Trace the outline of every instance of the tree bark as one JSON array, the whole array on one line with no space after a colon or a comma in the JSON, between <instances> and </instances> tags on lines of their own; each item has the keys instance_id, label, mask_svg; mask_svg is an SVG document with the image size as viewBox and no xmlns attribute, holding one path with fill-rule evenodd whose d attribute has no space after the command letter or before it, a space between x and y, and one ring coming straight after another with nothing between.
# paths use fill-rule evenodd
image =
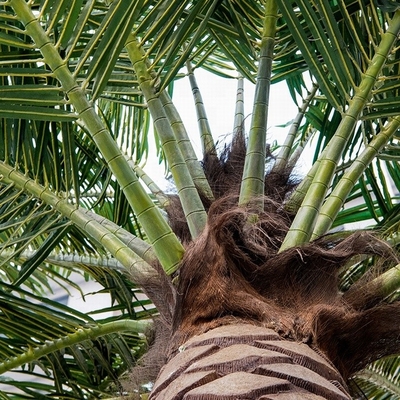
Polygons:
<instances>
[{"instance_id":1,"label":"tree bark","mask_svg":"<svg viewBox=\"0 0 400 400\"><path fill-rule=\"evenodd\" d=\"M274 330L247 324L233 324L219 327L192 338L185 343L162 369L156 381L149 399L154 400L207 400L222 399L265 400L269 399L288 400L302 399L307 400L351 400L345 383L337 370L322 354L305 344L282 339Z\"/></svg>"}]
</instances>

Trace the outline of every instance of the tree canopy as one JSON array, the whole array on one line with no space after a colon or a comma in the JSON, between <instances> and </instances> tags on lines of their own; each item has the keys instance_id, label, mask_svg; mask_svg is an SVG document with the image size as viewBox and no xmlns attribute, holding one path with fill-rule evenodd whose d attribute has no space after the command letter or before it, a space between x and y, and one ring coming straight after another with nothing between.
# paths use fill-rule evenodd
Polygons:
<instances>
[{"instance_id":1,"label":"tree canopy","mask_svg":"<svg viewBox=\"0 0 400 400\"><path fill-rule=\"evenodd\" d=\"M270 85L284 80L298 109L284 141L272 147L271 172L293 169L307 143L312 140L315 147L313 166L284 204L297 215L279 251L305 244L335 228L341 236L353 222L363 222L394 247L398 244L400 172L399 164L400 86L400 6L394 0L328 0L308 1L192 0L178 1L126 0L0 0L0 304L0 372L19 370L24 376L45 378L45 384L3 379L24 394L16 395L0 390L0 398L110 398L122 393L121 379L145 351L151 316L163 305L143 298L139 283L158 275L156 264L170 277L178 270L185 246L170 227L163 211L171 200L143 170L153 132L160 161L165 163L172 178L192 239L203 231L208 217L200 193L212 197L210 187L195 153L188 134L173 103L174 82L187 74L194 94L203 154L212 154L216 147L194 75L200 67L238 83L234 128L247 136L247 152L238 203L263 202L267 128ZM111 297L109 310L119 312L106 320L78 312L49 299L53 286L75 286L72 272L97 281ZM399 396L398 356L372 364L353 381L374 399ZM341 272L343 292L376 265L373 257L351 263ZM400 285L399 267L382 266L378 278L387 298L396 299ZM243 132L242 84L244 78L256 84L249 132Z\"/></svg>"}]
</instances>

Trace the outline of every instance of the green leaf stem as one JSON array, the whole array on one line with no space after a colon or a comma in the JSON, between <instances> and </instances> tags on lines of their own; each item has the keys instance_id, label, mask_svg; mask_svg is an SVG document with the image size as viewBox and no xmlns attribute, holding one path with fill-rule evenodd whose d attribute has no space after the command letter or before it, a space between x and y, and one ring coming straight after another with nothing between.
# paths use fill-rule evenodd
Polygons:
<instances>
[{"instance_id":1,"label":"green leaf stem","mask_svg":"<svg viewBox=\"0 0 400 400\"><path fill-rule=\"evenodd\" d=\"M120 321L114 321L102 324L92 327L85 327L79 328L76 332L54 340L49 340L43 345L34 348L30 348L25 352L7 360L0 362L0 374L2 374L13 369L36 360L55 351L60 350L78 343L81 343L86 340L90 340L113 333L128 331L142 333L146 333L150 327L152 323L151 321L137 321L124 319Z\"/></svg>"},{"instance_id":2,"label":"green leaf stem","mask_svg":"<svg viewBox=\"0 0 400 400\"><path fill-rule=\"evenodd\" d=\"M78 116L90 133L92 138L104 157L111 170L116 177L129 202L136 214L157 254L162 265L169 273L177 268L183 253L183 248L158 210L140 184L135 174L128 164L111 135L95 111L94 106L89 101L57 50L26 2L22 0L11 0L9 3L25 26L26 30L42 53L45 61L61 84L64 91L73 105ZM164 247L168 247L172 251L166 252Z\"/></svg>"},{"instance_id":3,"label":"green leaf stem","mask_svg":"<svg viewBox=\"0 0 400 400\"><path fill-rule=\"evenodd\" d=\"M169 165L182 205L189 227L191 233L194 238L198 236L205 227L206 219L206 214L198 193L174 134L167 117L164 108L154 85L153 79L147 68L143 53L141 51L135 38L131 36L126 45L127 51L138 78L139 83L147 103L161 141L163 150ZM169 274L174 269L168 269Z\"/></svg>"},{"instance_id":4,"label":"green leaf stem","mask_svg":"<svg viewBox=\"0 0 400 400\"><path fill-rule=\"evenodd\" d=\"M393 45L397 39L397 36L400 31L400 11L397 11L394 16L387 30L381 37L381 41L371 62L365 73L363 78L352 99L346 112L334 136L323 154L314 177L300 208L297 213L292 225L281 247L281 251L294 246L299 245L309 240L313 230L323 202L330 185L343 151L353 132L359 116L368 101L373 87L392 50Z\"/></svg>"},{"instance_id":5,"label":"green leaf stem","mask_svg":"<svg viewBox=\"0 0 400 400\"><path fill-rule=\"evenodd\" d=\"M263 203L262 196L264 192L265 159L266 157L266 137L269 95L271 80L273 54L275 41L276 25L278 17L278 8L275 0L271 0L266 3L264 22L260 51L259 62L253 107L251 126L249 134L248 144L240 193L239 204L244 205L254 200L258 204L258 208L263 209Z\"/></svg>"}]
</instances>

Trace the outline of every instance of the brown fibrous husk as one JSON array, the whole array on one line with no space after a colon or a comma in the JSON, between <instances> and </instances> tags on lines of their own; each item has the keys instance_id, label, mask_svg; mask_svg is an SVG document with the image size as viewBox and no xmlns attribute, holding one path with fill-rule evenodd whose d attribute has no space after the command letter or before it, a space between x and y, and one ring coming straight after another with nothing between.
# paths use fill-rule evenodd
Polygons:
<instances>
[{"instance_id":1,"label":"brown fibrous husk","mask_svg":"<svg viewBox=\"0 0 400 400\"><path fill-rule=\"evenodd\" d=\"M177 287L165 291L169 311L163 313L163 345L155 343L155 353L165 352L160 364L174 356L180 346L190 338L221 325L242 322L272 328L284 338L303 342L324 353L347 379L373 361L387 355L400 353L400 303L387 304L377 293L365 293L364 284L354 285L348 297L339 290L339 270L354 257L363 254L388 260L387 267L398 261L392 249L373 234L362 231L349 235L326 235L309 243L278 252L294 217L284 207L285 200L296 185L296 179L291 177L290 170L282 170L277 173L267 173L265 179L264 208L261 212L251 204L238 207L238 198L246 148L243 136L237 135L231 146L227 146L219 157L214 154L204 157L203 166L214 195L214 200L201 195L208 217L207 225L202 234L192 241L178 197L172 195L168 211L171 226L187 248L180 267ZM164 289L160 286L158 296L163 296Z\"/></svg>"}]
</instances>

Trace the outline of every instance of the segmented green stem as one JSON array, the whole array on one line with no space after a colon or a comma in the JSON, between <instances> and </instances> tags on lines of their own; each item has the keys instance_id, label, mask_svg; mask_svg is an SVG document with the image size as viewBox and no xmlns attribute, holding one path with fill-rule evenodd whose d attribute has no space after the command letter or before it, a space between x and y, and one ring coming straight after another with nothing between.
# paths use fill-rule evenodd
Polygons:
<instances>
[{"instance_id":1,"label":"segmented green stem","mask_svg":"<svg viewBox=\"0 0 400 400\"><path fill-rule=\"evenodd\" d=\"M400 289L400 263L394 267L390 269L368 283L365 288L368 291L365 293L371 293L372 288L378 288L379 294L382 298L389 296L399 289Z\"/></svg>"},{"instance_id":2,"label":"segmented green stem","mask_svg":"<svg viewBox=\"0 0 400 400\"><path fill-rule=\"evenodd\" d=\"M242 135L244 132L244 117L245 119L244 112L244 81L243 76L238 76L236 100L235 111L235 112L233 132L235 133L239 133L239 131Z\"/></svg>"},{"instance_id":3,"label":"segmented green stem","mask_svg":"<svg viewBox=\"0 0 400 400\"><path fill-rule=\"evenodd\" d=\"M193 148L192 143L180 116L179 113L167 92L164 89L160 94L160 99L164 107L165 112L173 131L178 144L188 168L190 174L196 187L205 195L209 198L213 200L213 195L207 179L206 178L204 172Z\"/></svg>"},{"instance_id":4,"label":"segmented green stem","mask_svg":"<svg viewBox=\"0 0 400 400\"><path fill-rule=\"evenodd\" d=\"M309 128L305 133L302 140L301 141L297 146L293 153L291 155L288 161L289 166L293 167L296 165L302 154L309 141L312 137L315 132L315 128Z\"/></svg>"},{"instance_id":5,"label":"segmented green stem","mask_svg":"<svg viewBox=\"0 0 400 400\"><path fill-rule=\"evenodd\" d=\"M310 103L314 97L318 89L318 85L313 85L312 89L308 96L304 100L302 105L291 126L288 134L283 145L282 145L273 167L273 172L277 172L282 170L287 167L294 142L301 122L308 107Z\"/></svg>"},{"instance_id":6,"label":"segmented green stem","mask_svg":"<svg viewBox=\"0 0 400 400\"><path fill-rule=\"evenodd\" d=\"M208 120L207 115L201 94L193 69L190 62L186 61L186 66L193 96L197 117L198 126L200 134L203 155L209 153L215 152L215 146L210 126Z\"/></svg>"},{"instance_id":7,"label":"segmented green stem","mask_svg":"<svg viewBox=\"0 0 400 400\"><path fill-rule=\"evenodd\" d=\"M163 105L153 84L153 80L147 68L144 56L137 42L136 38L130 36L126 44L126 48L130 59L134 68L143 94L146 100L155 125L161 140L162 147L170 168L178 193L192 237L195 238L201 233L205 226L206 222L206 213L183 156L165 112Z\"/></svg>"},{"instance_id":8,"label":"segmented green stem","mask_svg":"<svg viewBox=\"0 0 400 400\"><path fill-rule=\"evenodd\" d=\"M135 164L131 158L128 158L128 162L131 167L135 172L139 179L141 179L160 204L161 208L165 208L169 201L168 197L164 193L161 189L154 181L139 165Z\"/></svg>"},{"instance_id":9,"label":"segmented green stem","mask_svg":"<svg viewBox=\"0 0 400 400\"><path fill-rule=\"evenodd\" d=\"M46 257L44 262L58 266L71 267L80 264L84 264L87 266L92 266L112 270L124 271L125 267L116 259L110 256L90 255L82 255L74 253L61 253L58 251L53 251ZM25 261L37 256L39 251L28 250L24 250L18 257L20 261ZM2 262L7 259L11 259L16 255L13 249L7 249L1 251L0 260Z\"/></svg>"},{"instance_id":10,"label":"segmented green stem","mask_svg":"<svg viewBox=\"0 0 400 400\"><path fill-rule=\"evenodd\" d=\"M88 131L119 183L129 203L133 209L156 253L163 268L169 273L177 268L184 251L183 247L149 196L141 185L134 172L130 167L107 128L104 124L87 98L84 91L79 85L69 69L67 64L60 56L52 41L43 29L27 3L23 0L10 0L9 4L13 8L19 19L24 24L27 34L31 37L42 54L46 63L51 69L54 75L62 85L62 88L67 95L76 112Z\"/></svg>"},{"instance_id":11,"label":"segmented green stem","mask_svg":"<svg viewBox=\"0 0 400 400\"><path fill-rule=\"evenodd\" d=\"M291 227L281 247L281 251L294 246L307 242L310 238L314 229L319 213L321 207L332 180L342 153L353 133L360 114L369 99L371 91L381 70L385 64L400 31L400 9L395 14L386 32L382 35L382 39L370 64L353 98L350 102L349 107L336 132L330 142L324 153L324 158L320 160L319 165L312 182L298 211Z\"/></svg>"},{"instance_id":12,"label":"segmented green stem","mask_svg":"<svg viewBox=\"0 0 400 400\"><path fill-rule=\"evenodd\" d=\"M366 169L384 146L385 146L397 131L400 125L400 116L391 120L381 131L367 146L363 152L356 159L337 184L335 188L329 196L320 211L312 237L312 239L324 234L330 229L337 215L351 191Z\"/></svg>"},{"instance_id":13,"label":"segmented green stem","mask_svg":"<svg viewBox=\"0 0 400 400\"><path fill-rule=\"evenodd\" d=\"M278 8L275 0L270 0L266 2L264 23L261 42L259 64L258 68L253 109L251 125L241 187L240 191L239 204L244 205L252 201L261 211L263 208L264 181L265 173L266 141L268 107L272 68L273 54L275 41L276 27L278 16Z\"/></svg>"},{"instance_id":14,"label":"segmented green stem","mask_svg":"<svg viewBox=\"0 0 400 400\"><path fill-rule=\"evenodd\" d=\"M48 189L40 185L33 180L22 174L12 167L0 161L0 173L3 181L7 183L13 183L15 187L33 195L52 207L79 227L112 254L130 273L135 280L142 281L150 276L156 276L155 270L146 262L141 258L125 243L114 233L109 230L98 221L90 211L83 209L71 204L66 200L59 197ZM147 251L141 255L150 262L154 262L154 259L151 255L151 248L147 247ZM121 229L117 226L116 230Z\"/></svg>"},{"instance_id":15,"label":"segmented green stem","mask_svg":"<svg viewBox=\"0 0 400 400\"><path fill-rule=\"evenodd\" d=\"M125 319L123 320L115 321L97 325L93 327L85 327L79 328L76 332L54 340L46 342L45 344L34 348L30 348L16 357L13 357L0 363L0 374L1 374L21 366L39 359L39 358L54 352L82 342L86 340L93 340L99 337L114 333L130 331L131 332L146 333L152 324L152 321L137 321Z\"/></svg>"}]
</instances>

